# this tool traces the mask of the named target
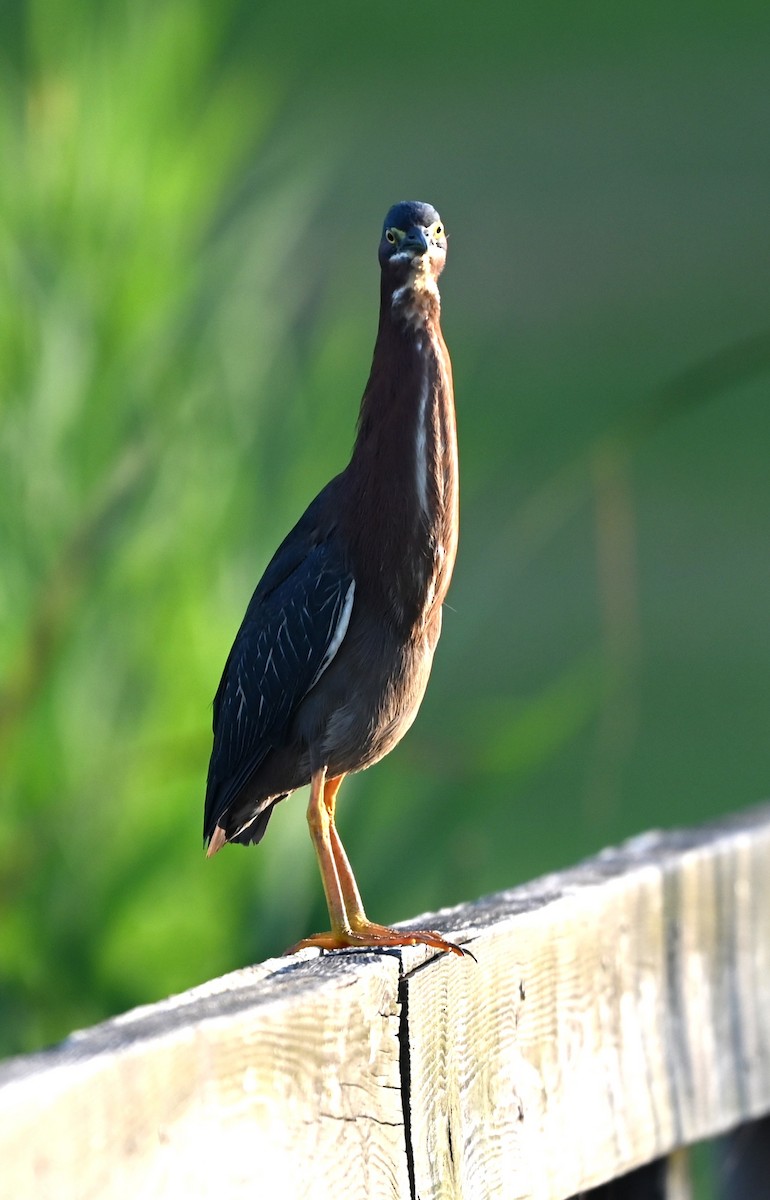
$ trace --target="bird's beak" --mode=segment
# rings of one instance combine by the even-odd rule
[[[421,226],[412,226],[406,233],[399,249],[410,251],[414,257],[421,256],[426,253],[429,247],[429,241],[425,231]]]

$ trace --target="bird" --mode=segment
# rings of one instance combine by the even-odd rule
[[[432,204],[402,200],[387,211],[379,244],[380,310],[371,368],[361,402],[354,445],[348,465],[321,490],[275,552],[254,592],[226,662],[213,704],[213,745],[207,777],[203,835],[209,857],[228,843],[260,843],[275,806],[300,787],[310,784],[307,819],[329,911],[330,929],[301,939],[288,953],[305,948],[392,947],[420,944],[462,955],[463,949],[432,930],[397,930],[369,920],[334,818],[339,787],[346,776],[374,765],[394,748],[414,722],[427,686],[458,545],[459,499],[457,438],[451,360],[441,331],[438,280],[446,261],[447,237],[443,221]]]

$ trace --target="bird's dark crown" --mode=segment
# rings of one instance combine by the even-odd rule
[[[395,227],[405,231],[414,226],[419,226],[427,228],[441,221],[440,215],[432,205],[418,201],[401,201],[391,207],[386,216],[383,228],[383,236],[388,228]]]

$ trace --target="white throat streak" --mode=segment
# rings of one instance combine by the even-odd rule
[[[428,410],[428,403],[430,392],[430,380],[427,365],[424,363],[419,394],[415,446],[416,487],[421,509],[424,516],[428,516],[428,474],[427,451],[428,432],[427,425],[429,417]]]

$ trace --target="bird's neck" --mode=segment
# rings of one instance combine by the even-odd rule
[[[441,605],[449,585],[457,549],[458,479],[457,448],[451,364],[441,331],[439,294],[434,284],[429,288],[383,288],[379,326],[370,376],[362,400],[357,439],[347,472],[350,546],[362,584],[375,593],[396,621],[419,626]]]

